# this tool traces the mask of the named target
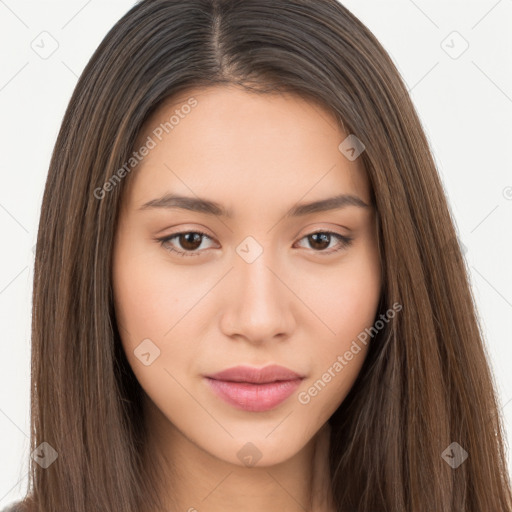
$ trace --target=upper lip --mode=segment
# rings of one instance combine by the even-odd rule
[[[269,365],[263,368],[259,368],[248,366],[238,366],[227,369],[214,374],[206,375],[206,377],[217,380],[236,382],[242,382],[262,384],[278,381],[287,381],[291,380],[302,379],[303,376],[285,367],[278,365]]]

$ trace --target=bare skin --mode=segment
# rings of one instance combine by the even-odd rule
[[[374,208],[351,205],[297,216],[284,216],[291,207],[348,193],[370,206],[370,188],[360,159],[350,161],[337,147],[349,135],[341,131],[328,111],[295,95],[257,95],[232,86],[192,90],[163,104],[146,123],[138,139],[141,146],[155,129],[193,96],[198,103],[159,141],[128,178],[114,247],[113,276],[116,315],[128,361],[147,395],[145,421],[149,424],[151,453],[166,469],[160,474],[162,498],[170,510],[209,512],[311,511],[328,512],[332,510],[328,465],[330,417],[351,389],[369,348],[364,343],[337,374],[332,366],[364,329],[373,326],[381,290],[381,273]],[[236,365],[262,366],[280,364],[305,376],[296,391],[271,410],[253,412],[234,407],[212,392],[204,376]],[[233,213],[229,218],[178,208],[140,206],[167,193],[211,199]],[[142,341],[150,339],[145,351],[159,356],[146,366],[136,353]],[[177,234],[204,232],[207,237],[177,236],[164,242],[155,239]],[[330,232],[353,239],[348,246]],[[320,378],[324,384],[319,390],[309,391]],[[169,249],[195,254],[181,256]],[[247,462],[247,450],[255,464]],[[309,236],[321,232],[324,238]]]

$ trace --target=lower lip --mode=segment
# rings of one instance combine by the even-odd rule
[[[217,395],[228,403],[242,410],[253,412],[261,412],[273,409],[287,399],[298,387],[303,379],[297,379],[286,381],[279,381],[263,384],[253,384],[249,383],[224,381],[212,379],[207,377],[206,379],[213,390]]]

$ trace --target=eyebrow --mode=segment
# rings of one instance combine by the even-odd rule
[[[168,193],[159,198],[154,199],[147,202],[142,205],[138,210],[144,210],[154,208],[178,208],[220,217],[229,218],[233,218],[233,212],[225,208],[217,202],[197,197],[191,197]],[[307,203],[303,203],[295,205],[285,214],[285,217],[296,217],[303,216],[314,213],[340,209],[351,206],[362,208],[371,208],[371,206],[365,202],[360,197],[350,194],[341,194],[328,198]]]

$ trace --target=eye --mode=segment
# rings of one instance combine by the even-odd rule
[[[201,254],[197,249],[201,246],[203,238],[211,239],[209,236],[202,232],[196,231],[189,231],[187,232],[180,232],[167,237],[157,239],[165,249],[171,252],[176,253],[181,256],[196,256]],[[174,239],[178,239],[180,245],[184,250],[174,248],[169,242]]]
[[[179,232],[166,237],[156,239],[165,249],[180,256],[197,256],[201,254],[200,248],[204,239],[213,240],[206,234],[199,231]],[[305,236],[301,240],[307,239],[312,245],[314,252],[321,253],[328,255],[350,246],[354,238],[341,235],[335,232],[329,231],[318,231]],[[329,248],[334,238],[338,241],[336,248],[327,251],[324,249]],[[177,239],[181,248],[176,249],[170,241]]]
[[[350,246],[354,238],[341,235],[335,232],[329,231],[318,231],[305,236],[301,240],[307,239],[307,241],[311,244],[313,248],[320,249],[314,251],[322,254],[323,255],[328,255]],[[323,250],[329,247],[334,237],[338,242],[334,249],[327,251]]]

